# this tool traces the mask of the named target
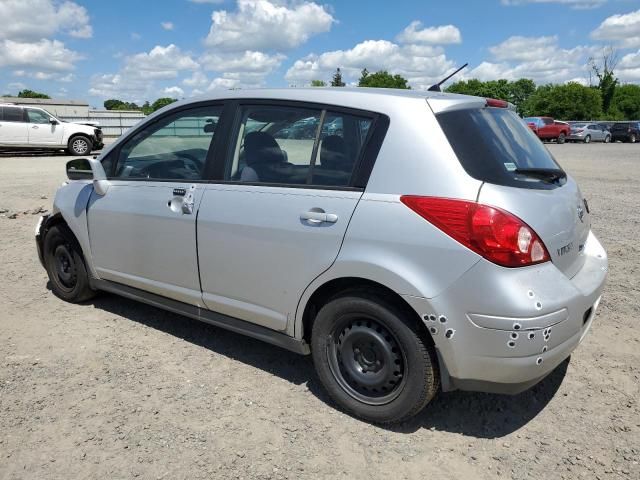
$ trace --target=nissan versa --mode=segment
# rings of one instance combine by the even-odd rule
[[[593,321],[607,274],[607,255],[591,230],[589,207],[574,180],[568,176],[527,126],[504,101],[432,92],[339,88],[228,91],[220,96],[178,102],[153,114],[106,149],[98,159],[74,159],[67,164],[68,181],[57,192],[52,213],[40,219],[36,232],[38,251],[56,296],[71,302],[85,302],[101,289],[239,332],[303,354],[311,353],[320,381],[338,405],[354,415],[379,423],[399,422],[418,413],[438,392],[456,389],[516,393],[536,384],[571,354],[584,337]]]

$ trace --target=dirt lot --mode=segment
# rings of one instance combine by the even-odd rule
[[[610,254],[610,275],[601,306],[590,334],[571,359],[535,388],[515,397],[457,392],[441,394],[423,413],[409,423],[387,429],[364,423],[336,410],[318,384],[310,359],[157,309],[106,294],[85,305],[68,305],[52,295],[34,249],[33,231],[39,208],[50,208],[56,186],[63,182],[65,157],[0,157],[0,210],[7,210],[0,218],[0,329],[0,479],[141,478],[191,479],[204,478],[475,478],[640,478],[640,249],[638,245],[640,230],[640,145],[548,145],[561,164],[578,179],[593,211],[593,227]]]

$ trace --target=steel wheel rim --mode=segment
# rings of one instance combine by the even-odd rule
[[[62,289],[69,291],[73,290],[77,282],[77,267],[72,253],[66,244],[61,244],[56,246],[53,253],[54,270],[56,282]]]
[[[73,143],[73,147],[74,151],[81,154],[86,152],[88,148],[88,145],[86,141],[81,139],[75,139]]]
[[[405,386],[407,374],[407,365],[406,356],[395,336],[375,319],[361,315],[351,315],[343,318],[330,336],[327,351],[330,369],[335,379],[344,391],[353,398],[368,405],[381,405],[388,404],[399,396]]]

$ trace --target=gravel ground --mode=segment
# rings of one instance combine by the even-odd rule
[[[52,295],[34,249],[33,230],[39,210],[50,208],[56,186],[64,180],[65,156],[0,156],[0,279],[0,468],[0,479],[141,478],[193,479],[204,478],[475,478],[630,478],[640,479],[640,330],[640,260],[638,242],[640,230],[640,145],[548,145],[559,161],[578,180],[592,208],[594,230],[609,251],[611,268],[608,283],[593,329],[571,359],[534,388],[515,397],[461,392],[441,394],[414,420],[393,428],[382,428],[359,421],[335,409],[318,384],[310,359],[229,332],[105,293],[87,305],[68,305]]]

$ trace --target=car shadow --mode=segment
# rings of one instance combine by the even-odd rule
[[[336,409],[335,404],[326,393],[315,374],[310,356],[302,356],[251,338],[129,299],[106,293],[102,293],[87,304],[163,332],[216,353],[275,375],[296,385],[307,384],[308,390],[324,402]],[[569,358],[537,385],[516,396],[457,391],[438,394],[428,407],[412,419],[399,425],[379,427],[398,433],[412,433],[422,429],[451,432],[478,438],[499,438],[518,430],[541,412],[556,394],[566,374]]]

